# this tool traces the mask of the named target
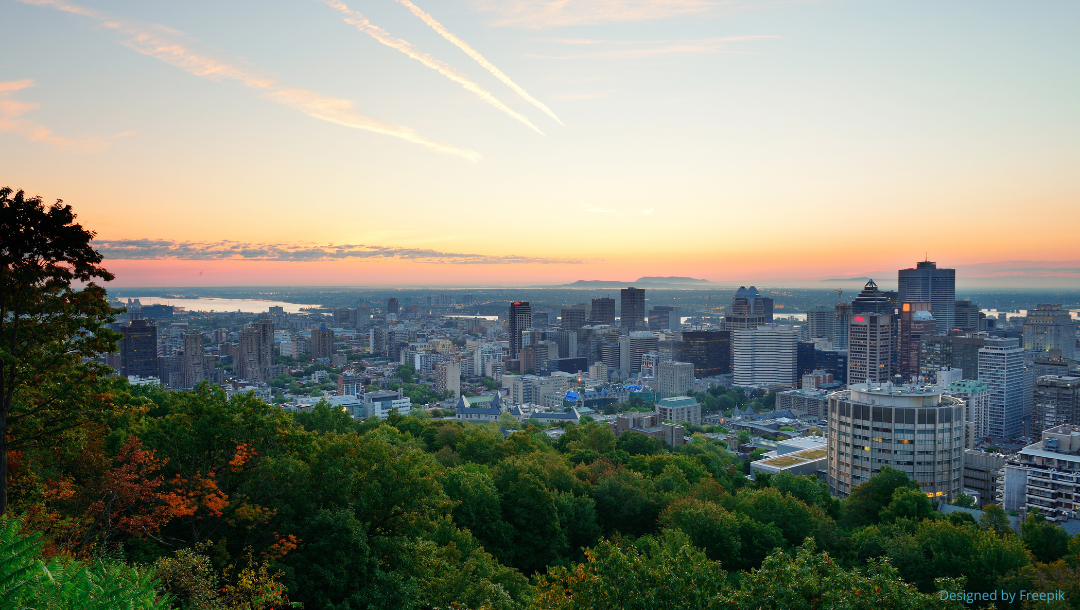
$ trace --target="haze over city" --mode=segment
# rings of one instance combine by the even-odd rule
[[[816,286],[827,279],[884,277],[927,257],[957,270],[958,286],[1074,287],[1080,278],[1080,250],[1071,221],[1080,200],[1080,120],[1077,115],[1077,3],[1043,2],[1036,11],[1014,3],[604,1],[414,2],[143,3],[115,1],[5,0],[0,9],[8,33],[0,40],[0,161],[4,183],[73,205],[120,286],[376,285],[555,285],[593,279],[631,282],[642,276],[686,276],[731,285]]]

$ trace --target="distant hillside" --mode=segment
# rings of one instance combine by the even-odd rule
[[[707,284],[712,283],[707,280],[697,279],[688,277],[669,276],[665,277],[643,277],[638,279],[636,283],[647,284]]]
[[[635,281],[591,280],[579,280],[564,286],[568,287],[595,288],[622,288],[632,286],[638,287],[647,286],[694,286],[709,285],[711,281],[685,277],[668,276],[670,277],[642,277]]]

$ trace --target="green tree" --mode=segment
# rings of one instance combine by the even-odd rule
[[[965,508],[977,509],[978,507],[973,497],[965,494],[959,494],[955,500],[951,503],[954,505]]]
[[[1014,532],[1009,522],[1008,516],[1000,505],[994,504],[989,504],[983,508],[983,513],[980,517],[979,524],[982,529],[989,530],[1000,536],[1013,534]]]
[[[58,202],[46,208],[40,197],[27,198],[23,192],[6,187],[0,188],[0,514],[6,513],[8,505],[8,452],[39,442],[55,444],[58,435],[104,415],[110,408],[109,400],[97,397],[100,378],[108,374],[104,366],[83,363],[83,359],[114,351],[119,336],[105,326],[114,319],[103,290],[93,280],[111,281],[114,276],[101,266],[102,256],[89,245],[95,234],[76,223],[71,207]],[[72,283],[87,283],[78,289]]]
[[[1052,563],[1066,556],[1069,550],[1070,536],[1063,528],[1055,524],[1047,522],[1045,516],[1036,508],[1032,508],[1025,519],[1021,524],[1021,538],[1025,546],[1039,562]]]
[[[705,502],[692,498],[684,498],[668,506],[660,515],[658,524],[663,528],[679,529],[686,534],[695,546],[704,550],[708,558],[727,566],[736,564],[740,551],[740,523],[738,518],[713,502]]]
[[[875,475],[869,480],[853,488],[844,505],[844,515],[848,525],[857,526],[878,523],[882,509],[892,501],[894,492],[898,488],[907,488],[919,492],[918,484],[910,480],[905,473],[885,465],[879,473]]]
[[[624,451],[631,455],[652,455],[658,453],[662,448],[662,444],[659,440],[641,433],[630,431],[625,431],[617,438],[616,445],[616,449]]]
[[[883,508],[880,514],[880,520],[885,523],[891,523],[900,517],[917,521],[929,518],[933,512],[933,507],[930,501],[924,493],[907,487],[899,487],[894,490],[892,499],[888,505]]]

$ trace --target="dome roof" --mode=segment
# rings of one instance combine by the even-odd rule
[[[921,310],[913,313],[912,318],[915,321],[930,321],[935,320],[930,311]]]

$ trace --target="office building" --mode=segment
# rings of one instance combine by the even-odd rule
[[[620,337],[620,369],[626,370],[632,374],[641,372],[642,367],[642,359],[647,353],[659,351],[658,339],[653,333],[646,331],[632,331],[626,336]]]
[[[1080,518],[1080,427],[1073,425],[1062,425],[1043,431],[1039,442],[1030,445],[1019,451],[1019,463],[1007,463],[1003,468],[1003,492],[999,497],[1006,510],[1029,511],[1036,507],[1049,523],[1060,523]]]
[[[531,307],[529,302],[514,302],[510,304],[508,317],[509,343],[509,354],[511,359],[517,359],[520,351],[523,346],[522,335],[523,331],[532,327],[532,316]]]
[[[159,368],[157,345],[157,325],[153,321],[144,319],[138,314],[133,313],[130,322],[121,326],[120,331],[123,336],[120,343],[120,372],[121,376],[158,377],[160,373]]]
[[[815,370],[816,366],[815,360],[816,348],[814,343],[800,340],[797,344],[796,365],[796,373],[797,379],[801,380],[803,376],[810,374]]]
[[[944,388],[946,394],[953,396],[963,401],[967,407],[966,418],[968,424],[971,428],[971,436],[978,441],[990,437],[989,428],[990,406],[990,386],[984,382],[968,380],[952,381],[946,386],[938,386]]]
[[[938,334],[944,335],[955,328],[955,269],[939,269],[935,263],[930,261],[917,262],[916,268],[902,269],[898,271],[898,297],[900,302],[931,302],[931,311],[938,324]]]
[[[241,379],[257,383],[264,383],[268,381],[268,369],[273,363],[274,324],[270,319],[264,318],[248,324],[239,333],[239,347],[233,372]]]
[[[1007,457],[999,453],[988,453],[984,451],[966,448],[964,452],[964,493],[977,497],[977,503],[980,508],[990,504],[994,504],[999,493],[999,481],[1002,477],[1004,467],[1007,462]]]
[[[681,313],[679,307],[659,305],[652,308],[649,313],[648,318],[648,330],[653,331],[670,331],[675,332],[681,330]]]
[[[980,330],[980,311],[978,305],[969,300],[961,300],[954,303],[954,313],[955,317],[954,328],[964,332],[976,332]]]
[[[784,410],[796,410],[805,412],[810,417],[824,417],[827,412],[829,392],[812,388],[805,388],[776,393],[775,409],[779,411]]]
[[[311,337],[309,349],[309,354],[313,359],[326,358],[330,358],[334,352],[334,331],[325,327],[311,330]]]
[[[853,316],[849,326],[847,383],[852,384],[868,382],[873,385],[879,385],[891,380],[892,330],[892,316],[888,314],[878,314],[858,313]]]
[[[658,394],[664,397],[689,395],[692,391],[695,379],[694,364],[687,362],[660,362],[657,366],[657,386]]]
[[[920,339],[919,368],[919,374],[927,378],[932,378],[938,370],[952,368],[961,369],[961,379],[978,380],[979,351],[984,345],[984,336],[953,336],[924,336]]]
[[[436,391],[440,393],[448,391],[452,392],[452,397],[456,399],[461,395],[460,383],[461,369],[460,363],[456,358],[453,358],[436,363],[435,367],[436,375]]]
[[[181,364],[182,388],[193,388],[206,379],[205,370],[205,358],[203,346],[203,333],[190,331],[183,334],[183,353]]]
[[[911,382],[913,378],[920,377],[920,360],[921,338],[936,335],[937,323],[930,311],[931,304],[927,302],[903,302],[900,307],[899,334],[899,353],[898,372],[905,382]]]
[[[1063,309],[1060,304],[1038,304],[1036,310],[1028,312],[1023,328],[1023,346],[1025,350],[1048,352],[1052,350],[1060,350],[1060,357],[1071,359],[1077,358],[1076,338],[1076,324],[1072,319],[1069,310]]]
[[[289,315],[285,312],[283,307],[279,306],[269,306],[267,315],[277,328],[290,328]]]
[[[616,306],[615,299],[604,297],[592,299],[592,304],[590,317],[590,321],[595,324],[599,324],[614,325],[616,318]]]
[[[763,313],[766,317],[766,323],[770,323],[774,321],[774,300],[770,297],[759,297],[762,304],[762,309]]]
[[[747,386],[765,384],[779,384],[793,388],[798,384],[797,355],[798,333],[793,330],[786,330],[770,327],[752,329],[734,330],[733,335],[734,357],[733,362],[734,384],[738,386]]]
[[[840,350],[825,350],[815,349],[814,369],[825,371],[832,374],[835,381],[846,385],[848,381],[847,375],[848,371],[848,352],[846,349]]]
[[[852,315],[865,314],[885,314],[892,315],[896,310],[898,301],[896,292],[880,290],[874,280],[870,280],[865,284],[863,289],[850,303]]]
[[[838,303],[834,309],[832,345],[833,349],[840,350],[846,350],[848,346],[848,335],[851,319],[853,315],[852,311],[852,307],[850,303]]]
[[[1031,435],[1039,435],[1045,430],[1067,424],[1080,425],[1080,377],[1072,376],[1046,376],[1037,377],[1034,388]]]
[[[677,424],[701,425],[701,406],[694,398],[686,397],[661,398],[656,404],[656,411],[661,421]]]
[[[399,314],[399,302],[397,298],[390,297],[392,298],[388,298],[386,312],[389,314]]]
[[[621,326],[626,332],[643,330],[645,327],[646,310],[645,305],[645,290],[631,287],[620,290],[621,302]]]
[[[724,319],[725,329],[731,331],[755,329],[768,323],[769,316],[765,315],[765,305],[756,287],[752,286],[748,288],[740,287],[733,298],[730,309]]]
[[[966,406],[958,399],[945,395],[936,387],[900,386],[879,386],[875,384],[852,384],[848,390],[830,394],[828,409],[828,460],[827,483],[829,490],[834,496],[847,497],[855,486],[865,482],[886,466],[900,470],[919,485],[921,491],[936,500],[952,501],[962,492],[963,442]]]
[[[809,337],[811,340],[816,339],[825,339],[832,342],[833,338],[833,324],[836,317],[836,311],[834,307],[812,307],[807,309],[807,324]]]
[[[1022,434],[1026,423],[1030,422],[1031,387],[1024,368],[1024,351],[1017,338],[985,338],[983,347],[979,349],[979,380],[987,384],[990,391],[990,400],[987,435],[996,439],[1009,438]]]
[[[673,358],[683,362],[691,362],[694,366],[695,377],[699,379],[732,373],[732,354],[731,331],[689,331],[681,333],[681,337],[675,348]]]
[[[565,331],[575,331],[582,328],[585,324],[586,320],[586,312],[584,308],[572,307],[574,308],[563,308],[561,311],[561,317],[560,328]]]
[[[411,408],[411,402],[409,398],[404,397],[401,390],[394,391],[382,390],[364,393],[362,405],[364,418],[376,417],[380,419],[386,419],[396,409],[400,415],[408,415]]]

